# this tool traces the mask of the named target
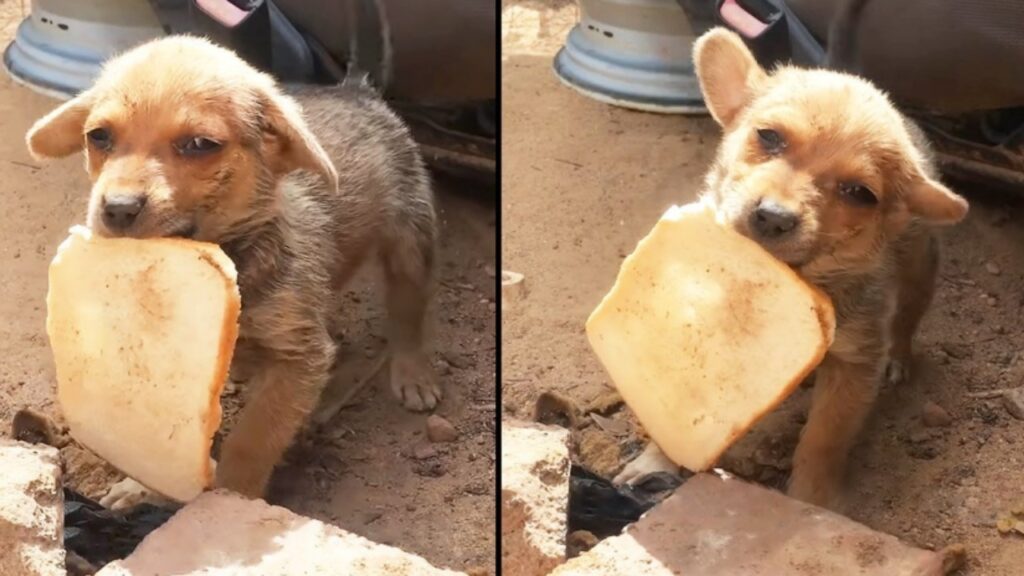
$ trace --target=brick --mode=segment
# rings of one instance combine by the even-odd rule
[[[501,511],[501,540],[502,544],[501,573],[505,576],[538,576],[546,574],[565,561],[570,463],[567,430],[539,424],[503,420],[501,428],[501,466],[502,470]]]
[[[775,574],[849,576],[941,576],[942,555],[908,546],[892,536],[880,533],[842,516],[789,498],[780,493],[734,479],[723,480],[713,475],[701,474],[692,478],[674,494],[626,529],[622,535],[606,539],[588,552],[568,562],[553,572],[552,576],[607,574],[628,574],[632,576]]]
[[[300,516],[284,508],[270,505],[261,500],[249,500],[230,492],[218,490],[204,493],[175,514],[167,523],[148,535],[128,558],[108,564],[95,576],[309,576],[313,575],[456,576],[464,573],[435,568],[422,558],[393,547],[381,545],[316,520]]]
[[[0,575],[25,576],[65,576],[65,554],[63,546],[63,498],[59,452],[53,447],[0,439]]]

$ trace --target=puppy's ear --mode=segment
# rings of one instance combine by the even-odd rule
[[[694,63],[706,104],[713,118],[724,127],[729,126],[741,110],[750,103],[754,96],[758,83],[765,78],[766,74],[739,36],[725,28],[718,27],[706,32],[694,43]]]
[[[26,144],[32,156],[38,160],[64,157],[81,150],[84,145],[83,127],[95,100],[94,92],[88,90],[65,103],[38,120],[26,133]]]
[[[928,222],[939,225],[951,225],[960,222],[968,212],[968,204],[966,200],[939,182],[923,174],[919,173],[912,177],[910,184],[904,189],[904,200],[910,212]]]
[[[264,140],[269,150],[269,161],[275,173],[282,176],[298,169],[305,169],[321,175],[333,191],[338,188],[338,175],[330,158],[310,130],[302,116],[301,109],[293,99],[274,90],[266,90],[263,96],[263,122]]]

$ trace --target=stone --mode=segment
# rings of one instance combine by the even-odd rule
[[[458,437],[458,432],[455,428],[449,421],[442,417],[437,415],[431,415],[427,418],[426,425],[426,430],[427,436],[431,442],[441,443],[454,442]]]
[[[1024,387],[1020,387],[1012,390],[1006,391],[1002,397],[1003,404],[1009,414],[1015,418],[1020,420],[1024,420]]]
[[[569,431],[558,427],[505,419],[501,425],[501,573],[505,576],[543,576],[566,560],[566,538],[567,530],[570,464],[569,453]]]
[[[921,418],[924,425],[930,427],[946,427],[953,423],[953,417],[941,406],[934,402],[929,400],[924,405],[922,408]]]
[[[63,495],[59,451],[54,447],[0,439],[0,574],[15,576],[62,576],[66,575],[63,541]]]
[[[463,573],[434,567],[422,558],[394,547],[379,544],[322,522],[295,514],[285,508],[269,505],[262,500],[250,500],[223,489],[204,493],[175,514],[168,522],[147,536],[129,557],[104,566],[95,576],[264,576],[302,576],[316,574],[415,576],[455,576]]]
[[[700,473],[618,536],[605,539],[589,551],[567,562],[551,572],[551,576],[579,576],[597,574],[628,574],[632,576],[667,576],[679,574],[825,574],[832,576],[886,576],[894,574],[913,574],[917,576],[942,576],[945,555],[912,547],[892,536],[880,533],[837,514],[787,497],[781,493],[735,479]]]

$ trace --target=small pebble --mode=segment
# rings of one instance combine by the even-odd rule
[[[1003,394],[1002,398],[1004,406],[1009,414],[1015,418],[1020,420],[1024,420],[1024,387],[1020,387]]]
[[[437,448],[429,444],[419,444],[412,449],[412,457],[416,460],[423,460],[434,457],[438,454]]]
[[[592,533],[585,530],[577,530],[568,534],[566,538],[567,556],[571,558],[589,550],[597,544],[600,540]]]
[[[953,423],[953,417],[942,407],[936,403],[929,400],[923,405],[921,416],[924,425],[930,427],[946,427]]]
[[[997,276],[1001,274],[1001,270],[998,265],[990,261],[991,262],[986,262],[985,267],[988,272],[993,275]]]
[[[458,433],[454,426],[449,421],[438,415],[431,415],[427,418],[426,425],[426,432],[429,439],[433,442],[454,442],[458,437]]]
[[[435,363],[435,364],[440,375],[450,375],[452,372],[452,366],[445,360],[441,359]]]

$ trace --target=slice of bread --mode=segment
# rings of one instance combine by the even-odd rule
[[[709,209],[699,203],[670,209],[623,263],[615,285],[588,319],[586,326],[589,342],[625,401],[659,447],[672,461],[693,471],[705,471],[762,416],[781,402],[820,363],[834,338],[834,312],[829,299],[748,238],[717,224]]]
[[[135,480],[160,494],[179,501],[189,501],[213,483],[210,453],[213,437],[221,422],[220,394],[225,383],[238,332],[240,301],[234,264],[216,245],[180,239],[107,239],[91,237],[89,230],[77,226],[59,248],[49,270],[47,329],[55,361],[59,403],[74,438]]]

